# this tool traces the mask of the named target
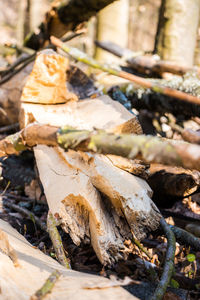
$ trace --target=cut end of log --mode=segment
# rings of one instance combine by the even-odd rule
[[[66,85],[66,72],[69,66],[69,63],[68,59],[58,54],[52,50],[44,50],[38,54],[32,72],[28,78],[21,97],[21,102],[28,102],[46,104],[51,104],[64,103],[70,100],[78,100],[76,95],[68,92]]]

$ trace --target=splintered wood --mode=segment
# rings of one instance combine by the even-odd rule
[[[146,166],[142,164],[139,172],[135,171],[138,161],[126,160],[114,155],[110,156],[72,151],[64,152],[61,148],[38,145],[34,149],[37,164],[41,181],[43,185],[49,207],[54,216],[61,221],[62,228],[69,233],[74,243],[78,245],[82,242],[91,243],[99,259],[103,265],[112,264],[120,259],[126,259],[128,250],[124,245],[124,241],[131,238],[132,234],[138,239],[144,238],[147,232],[155,229],[159,226],[160,214],[151,200],[152,192],[146,181],[127,172],[128,171],[145,177]],[[26,98],[21,98],[20,124],[22,128],[33,122],[57,126],[69,125],[79,129],[86,129],[91,130],[96,128],[118,133],[130,133],[141,134],[142,130],[137,118],[127,110],[120,103],[113,101],[109,96],[102,96],[95,99],[86,99],[76,102],[71,95],[71,101],[61,104],[53,105],[50,97],[48,101],[45,100],[46,106],[42,100],[34,99],[34,103],[22,102]],[[25,88],[25,93],[29,96],[29,83]],[[53,59],[60,61],[59,55],[55,55]],[[38,94],[43,97],[43,90]],[[42,72],[43,67],[36,70]],[[42,89],[44,82],[39,87]]]

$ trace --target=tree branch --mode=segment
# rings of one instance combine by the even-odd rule
[[[86,0],[82,1],[78,0],[64,0],[60,1],[54,1],[50,10],[45,16],[44,20],[40,25],[36,32],[29,34],[26,38],[24,42],[24,46],[37,50],[44,46],[45,41],[49,40],[50,36],[53,35],[59,37],[63,36],[66,32],[76,29],[78,25],[89,20],[93,16],[97,14],[99,10],[115,1],[113,0]]]
[[[181,91],[164,86],[154,83],[148,80],[143,78],[126,72],[121,70],[120,68],[114,68],[105,64],[101,64],[97,61],[90,57],[86,54],[75,48],[70,47],[65,45],[62,41],[52,36],[51,39],[51,43],[60,48],[65,52],[67,53],[77,60],[82,62],[93,67],[109,73],[110,74],[120,77],[124,78],[141,86],[150,89],[154,92],[173,97],[181,101],[182,101],[194,104],[200,106],[200,98],[183,92]]]
[[[38,124],[31,124],[19,132],[0,141],[0,156],[10,155],[34,146],[38,144],[43,144],[51,146],[60,146],[66,150],[70,148],[71,149],[87,151],[91,151],[99,153],[120,155],[124,157],[141,159],[148,163],[159,163],[167,165],[173,165],[193,169],[200,170],[200,146],[181,141],[164,140],[157,137],[141,135],[123,134],[117,134],[107,133],[103,130],[95,131],[79,130],[66,126],[62,128]]]

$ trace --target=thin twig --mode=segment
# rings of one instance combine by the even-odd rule
[[[163,297],[166,291],[168,285],[170,281],[173,274],[174,268],[174,259],[175,255],[176,243],[175,237],[170,227],[163,218],[160,220],[160,224],[163,230],[166,235],[168,242],[166,254],[164,267],[163,268],[163,272],[159,283],[152,297],[151,296],[151,300],[159,300],[163,299]]]
[[[38,217],[33,214],[35,213],[30,212],[28,209],[24,208],[23,208],[17,205],[12,203],[8,200],[7,200],[5,201],[4,202],[4,206],[12,209],[24,215],[30,219],[36,224],[44,231],[46,231],[47,230],[46,225],[42,222],[41,221]]]
[[[4,195],[4,197],[6,197],[14,199],[18,201],[26,201],[32,203],[36,201],[36,199],[34,199],[27,197],[19,195],[11,194],[13,193],[7,193],[7,191]]]
[[[23,69],[30,63],[34,60],[36,56],[38,51],[35,51],[34,53],[25,57],[20,57],[19,59],[6,69],[2,71],[1,72],[2,78],[0,81],[0,85],[6,82],[12,78],[12,77],[18,73]],[[81,31],[70,34],[62,39],[60,39],[64,42],[66,42],[70,40],[83,34],[83,32]],[[54,45],[50,43],[43,49],[55,49],[55,45]]]
[[[8,125],[6,126],[0,127],[0,133],[3,133],[8,132],[14,130],[18,130],[19,128],[19,123],[15,123],[15,124]]]
[[[147,255],[148,258],[149,256],[149,259],[152,259],[152,255],[146,250],[148,249],[145,249],[143,245],[133,236],[133,243],[143,252]]]
[[[195,250],[200,251],[200,239],[192,234],[176,226],[174,226],[170,225],[170,227],[176,237],[177,240],[186,245],[190,246]]]
[[[65,267],[69,269],[71,269],[70,263],[69,262],[65,255],[65,253],[60,235],[56,227],[56,222],[51,212],[48,213],[47,222],[47,230],[51,239],[58,261]]]
[[[47,279],[44,284],[34,295],[30,297],[30,300],[40,300],[44,299],[44,298],[47,294],[51,292],[55,284],[58,280],[61,275],[61,274],[58,270],[54,270]]]
[[[30,63],[35,59],[35,54],[31,55],[24,61],[24,63],[19,67],[14,69],[12,73],[9,73],[0,80],[0,85],[1,85],[9,80],[15,75],[21,71],[23,69]]]
[[[51,39],[51,43],[60,48],[65,52],[67,53],[77,60],[91,66],[91,67],[99,69],[112,75],[113,75],[124,78],[128,80],[146,88],[148,88],[155,92],[179,99],[180,100],[181,100],[198,105],[200,105],[200,98],[194,96],[171,88],[162,86],[151,82],[146,79],[140,77],[126,72],[121,70],[120,68],[114,68],[108,65],[99,63],[99,62],[90,57],[86,54],[79,50],[78,49],[67,46],[60,40],[52,36]]]

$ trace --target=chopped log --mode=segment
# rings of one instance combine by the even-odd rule
[[[38,146],[34,150],[41,180],[44,186],[45,193],[51,210],[54,215],[59,215],[62,221],[63,227],[71,236],[75,243],[79,244],[81,240],[86,241],[91,238],[92,244],[100,260],[104,264],[112,263],[121,257],[120,251],[123,247],[123,238],[129,236],[129,230],[125,225],[125,220],[120,222],[120,218],[124,215],[117,209],[111,210],[111,216],[107,213],[105,208],[101,210],[105,215],[105,224],[107,219],[115,219],[118,229],[112,227],[108,220],[106,226],[106,230],[101,229],[101,233],[104,237],[104,243],[98,242],[102,239],[96,227],[101,227],[94,222],[89,235],[88,214],[94,214],[97,220],[104,219],[95,215],[97,210],[101,211],[98,203],[103,200],[98,200],[96,206],[92,205],[91,195],[93,195],[93,202],[95,193],[91,192],[94,188],[90,182],[85,188],[79,184],[85,178],[89,181],[90,176],[83,175],[81,170],[77,171],[77,165],[70,169],[61,159],[60,167],[66,168],[65,172],[57,170],[52,174],[51,170],[59,165],[55,150],[47,147],[38,153]],[[67,120],[71,120],[69,125],[91,129],[97,126],[112,131],[127,132],[142,132],[139,124],[133,116],[120,104],[111,100],[107,95],[102,97],[59,105],[39,105],[28,103],[22,103],[21,120],[23,126],[27,126],[30,121],[35,121],[54,125],[65,124]],[[140,214],[138,210],[135,214],[139,217],[129,218],[132,223],[142,220],[140,225],[136,224],[131,225],[135,235],[139,240],[143,237],[146,231],[154,229],[159,225],[160,213],[149,208],[154,205],[147,194],[152,192],[146,183],[142,179],[136,178],[125,172],[121,174],[122,171],[112,165],[112,163],[107,159],[110,164],[110,170],[109,177],[121,178],[128,175],[129,181],[123,180],[126,184],[128,190],[128,184],[138,189],[138,196],[131,195],[132,189],[130,195],[124,196],[125,189],[118,190],[119,197],[124,198],[124,203],[128,201],[136,204],[142,200],[139,197],[139,190],[142,194],[149,205],[146,206],[144,214]],[[70,174],[73,170],[73,180],[68,184],[63,182],[66,178],[61,179],[61,174]],[[134,216],[134,206],[127,210],[125,216],[129,214]],[[83,214],[78,207],[83,206],[83,202],[86,206],[84,219]],[[109,232],[113,232],[115,239],[110,236]],[[108,239],[102,234],[107,232]],[[119,126],[115,126],[125,120],[125,122]],[[62,196],[56,195],[59,190]],[[115,156],[112,156],[112,161],[115,161]],[[88,188],[90,193],[85,193]],[[48,173],[48,181],[45,179]],[[31,113],[31,118],[27,118]],[[49,165],[52,160],[52,166]],[[74,191],[78,193],[73,195]],[[99,118],[103,114],[104,117]],[[63,191],[61,193],[61,185]],[[112,119],[109,118],[112,114]],[[103,157],[98,160],[103,160]],[[136,122],[136,129],[134,125]],[[61,206],[60,210],[57,208]],[[110,183],[106,186],[109,187]]]
[[[18,73],[13,76],[10,80],[0,86],[0,126],[4,125],[13,124],[17,122],[19,117],[20,103],[20,99],[22,92],[22,90],[27,80],[27,76],[31,73],[33,66],[32,62],[30,63]],[[91,96],[94,94],[98,94],[98,90],[94,86],[92,80],[88,78],[86,74],[76,67],[70,65],[70,67],[67,71],[67,77],[70,88],[74,94],[68,92],[65,96],[72,99],[76,100],[75,93],[79,99],[83,99]],[[40,65],[41,69],[46,67]],[[34,83],[38,85],[40,83],[36,82]],[[44,73],[42,76],[44,79]]]
[[[0,236],[1,244],[6,243],[7,251],[0,251],[0,262],[1,266],[0,271],[1,299],[20,300],[30,299],[41,288],[52,273],[52,272],[57,270],[61,275],[56,281],[54,286],[49,293],[45,295],[45,299],[49,300],[52,299],[58,300],[70,299],[68,300],[74,299],[74,295],[76,294],[76,299],[101,299],[105,297],[107,299],[123,299],[127,300],[136,298],[120,287],[120,281],[118,285],[109,280],[104,277],[96,276],[67,269],[50,257],[46,255],[39,250],[34,248],[27,240],[7,223],[1,220],[0,221],[0,231],[4,234]],[[15,265],[10,255],[10,249],[15,252],[15,257],[17,258],[18,266]]]
[[[21,103],[20,124],[21,128],[25,127],[30,123],[36,121],[41,124],[48,124],[54,126],[63,126],[68,125],[76,128],[92,130],[94,128],[104,129],[108,130],[112,132],[127,133],[127,132],[141,134],[142,130],[136,116],[127,111],[121,104],[117,102],[112,100],[109,96],[104,95],[93,99],[89,99],[82,100],[77,102],[71,101],[65,104],[51,105],[38,105],[30,103]]]
[[[99,10],[103,9],[106,6],[115,1],[113,0],[86,0],[82,2],[75,0],[66,0],[58,1],[54,0],[52,4],[51,9],[45,14],[44,21],[40,25],[37,30],[33,33],[28,35],[25,39],[24,44],[27,47],[37,50],[43,46],[45,42],[49,40],[50,36],[53,35],[59,37],[63,36],[66,32],[75,30],[79,24],[89,20],[93,16],[97,14]]]
[[[147,179],[149,175],[148,168],[149,170],[149,165],[144,163],[143,161],[137,159],[131,160],[133,159],[128,159],[124,157],[119,156],[109,154],[111,155],[106,155],[111,161],[113,164],[115,166],[119,168],[142,178]]]
[[[118,230],[119,224],[116,224],[113,218],[109,216],[98,192],[92,184],[89,177],[76,168],[73,168],[66,164],[58,149],[45,146],[46,145],[39,145],[33,149],[35,155],[41,181],[43,184],[45,194],[48,202],[49,208],[53,215],[60,221],[64,230],[69,233],[72,239],[76,245],[80,245],[81,241],[88,243],[91,239],[91,243],[100,261],[103,265],[110,264],[126,256],[125,252],[120,252],[125,249],[123,243],[124,239],[128,236],[130,236],[128,228],[124,230],[126,233],[123,237]],[[124,224],[122,222],[121,226],[123,229]]]

